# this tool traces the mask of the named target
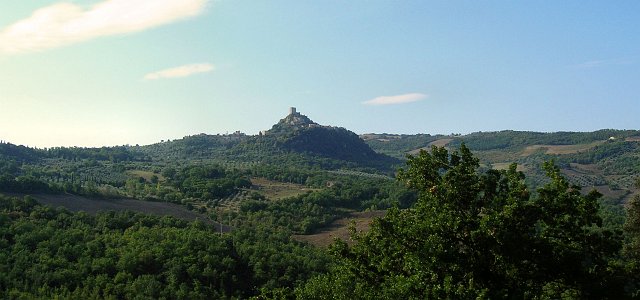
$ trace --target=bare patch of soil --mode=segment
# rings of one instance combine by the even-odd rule
[[[307,187],[303,185],[292,183],[286,183],[275,181],[270,180],[263,178],[250,178],[253,185],[252,190],[256,190],[256,191],[264,196],[268,199],[277,200],[290,197],[294,197],[316,189],[312,189]]]
[[[507,170],[512,163],[504,162],[502,163],[494,163],[492,164],[492,168],[496,170]],[[522,165],[523,164],[518,164],[516,169],[517,171],[521,171],[523,172],[527,170],[526,166]]]
[[[335,221],[325,230],[319,233],[310,235],[294,235],[293,238],[297,240],[307,242],[316,246],[325,247],[329,245],[337,238],[349,243],[353,242],[350,238],[349,226],[353,222],[357,231],[360,232],[368,230],[373,219],[383,217],[387,211],[367,211],[365,212],[358,212],[352,213],[347,217]]]
[[[433,146],[441,147],[445,147],[454,139],[448,138],[444,138],[446,139],[440,139],[433,141],[428,144],[428,146],[413,150],[408,152],[409,154],[414,155],[418,154],[421,150],[429,151],[432,147]]]
[[[587,144],[565,145],[536,145],[528,146],[522,151],[521,156],[528,156],[540,150],[544,150],[545,154],[553,155],[554,154],[572,154],[588,150],[596,146],[600,145],[604,143],[604,141],[597,141],[592,143]]]
[[[632,137],[628,137],[624,140],[626,141],[631,142],[640,142],[640,136],[634,136]]]

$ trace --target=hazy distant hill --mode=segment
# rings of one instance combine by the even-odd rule
[[[617,130],[607,129],[593,132],[562,132],[548,133],[517,131],[479,132],[466,135],[434,135],[422,134],[414,135],[368,134],[361,136],[375,151],[399,158],[404,157],[408,154],[414,154],[421,149],[429,149],[432,145],[445,146],[455,150],[463,142],[479,157],[484,168],[505,168],[512,163],[518,163],[520,170],[524,171],[531,185],[538,186],[545,180],[540,166],[544,161],[553,160],[561,167],[565,175],[575,184],[582,187],[584,192],[594,188],[604,194],[606,199],[615,202],[623,202],[631,198],[637,191],[633,184],[634,180],[640,173],[640,130]]]
[[[572,182],[588,190],[594,188],[604,194],[606,199],[616,203],[624,202],[637,192],[633,184],[640,171],[640,130],[601,130],[593,132],[564,132],[546,133],[517,131],[479,132],[466,135],[434,135],[426,134],[406,135],[384,134],[367,134],[360,136],[344,128],[320,125],[295,110],[268,129],[253,137],[239,132],[223,135],[200,134],[146,146],[127,146],[92,148],[64,148],[36,149],[5,143],[0,144],[1,169],[19,177],[22,173],[15,170],[23,163],[45,160],[44,164],[49,166],[45,173],[33,173],[35,177],[43,176],[56,182],[65,176],[66,180],[95,180],[123,184],[125,178],[121,174],[127,168],[121,162],[139,162],[137,168],[155,172],[165,165],[186,165],[203,162],[221,164],[227,167],[245,169],[266,165],[296,169],[332,170],[343,169],[390,174],[401,165],[407,154],[415,154],[421,149],[428,149],[433,146],[443,146],[455,149],[463,142],[480,158],[483,168],[505,168],[512,163],[517,163],[531,185],[538,186],[546,180],[540,165],[545,161],[554,160]],[[61,173],[59,165],[65,165],[65,171]]]

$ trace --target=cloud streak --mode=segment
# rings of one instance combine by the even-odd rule
[[[619,59],[597,60],[593,60],[584,62],[576,65],[576,67],[583,69],[589,69],[602,67],[622,65],[629,65],[637,63],[634,59],[630,58],[621,58]]]
[[[18,21],[6,27],[0,31],[0,52],[7,54],[16,54],[40,51],[65,46],[99,37],[137,32],[198,15],[204,11],[209,0],[105,0],[87,8],[70,3],[58,3],[35,10],[30,17]]]
[[[377,106],[382,105],[394,105],[407,103],[416,102],[424,99],[428,97],[428,95],[419,93],[410,93],[406,94],[391,96],[382,96],[378,97],[362,102],[363,104],[368,105],[373,105]]]
[[[144,76],[144,80],[152,80],[172,78],[178,78],[187,77],[195,74],[202,73],[210,72],[214,70],[214,65],[207,63],[200,64],[191,64],[162,70],[150,73]]]

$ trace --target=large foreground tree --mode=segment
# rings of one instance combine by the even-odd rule
[[[630,294],[637,298],[640,298],[640,195],[636,195],[628,204],[627,217],[625,224],[625,230],[627,234],[627,240],[624,249],[624,256],[627,262],[625,265],[627,271],[630,275],[631,282],[626,287]],[[640,176],[636,182],[636,188],[640,189]]]
[[[450,154],[446,149],[434,147],[431,152],[421,151],[416,157],[409,157],[406,169],[400,171],[398,179],[419,192],[419,200],[412,209],[390,209],[385,218],[374,221],[368,233],[354,236],[355,242],[353,246],[337,241],[331,249],[342,263],[329,274],[317,277],[297,291],[299,298],[372,299],[448,298],[453,299],[487,298],[496,299],[592,298],[597,299],[617,299],[625,297],[624,283],[614,262],[620,253],[622,233],[602,228],[602,221],[598,214],[598,199],[601,195],[594,191],[586,195],[581,194],[578,187],[570,185],[553,164],[544,164],[550,181],[532,197],[524,182],[524,174],[516,170],[515,163],[507,170],[490,170],[482,174],[478,172],[479,162],[463,144],[459,150]]]

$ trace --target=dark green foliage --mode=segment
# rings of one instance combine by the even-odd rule
[[[215,157],[223,155],[225,150],[229,149],[247,137],[243,135],[212,135],[200,134],[198,135],[188,136],[181,139],[154,144],[140,147],[135,147],[136,151],[139,151],[157,160],[161,160],[172,161],[208,157]]]
[[[347,210],[384,209],[395,206],[410,207],[416,201],[416,194],[390,180],[376,179],[354,179],[342,178],[329,188],[304,194],[298,196],[275,201],[269,201],[265,199],[248,199],[242,202],[240,209],[242,213],[243,222],[252,222],[264,224],[278,228],[284,228],[299,234],[311,234],[328,225],[335,220],[345,215]]]
[[[292,293],[294,287],[301,285],[311,277],[325,272],[332,262],[330,257],[324,252],[307,245],[305,246],[293,240],[289,231],[277,230],[259,223],[249,223],[253,226],[244,226],[232,232],[234,243],[240,257],[246,260],[251,277],[245,278],[250,286],[258,288],[263,291],[270,290],[286,289],[288,293]]]
[[[2,174],[0,177],[0,191],[8,192],[21,193],[55,193],[60,191],[62,189],[60,187],[52,186],[43,181],[36,178],[32,176],[20,176],[16,177],[8,174]]]
[[[271,164],[296,168],[321,170],[332,170],[344,168],[373,172],[390,172],[393,166],[400,162],[395,159],[375,152],[353,133],[341,128],[330,128],[321,127],[317,128],[309,128],[297,130],[287,135],[269,135],[249,138],[231,149],[229,154],[235,160],[239,160],[259,162],[267,162]]]
[[[142,160],[148,159],[142,153],[133,151],[129,147],[123,146],[116,146],[114,147],[88,148],[72,147],[56,147],[48,149],[46,156],[52,158],[60,158],[68,160],[81,160],[86,159],[91,160],[116,162]]]
[[[289,290],[309,277],[325,269],[329,262],[323,253],[293,241],[284,232],[271,230],[261,225],[236,231],[230,235],[221,235],[204,223],[197,221],[189,223],[168,217],[155,217],[127,212],[99,214],[95,217],[82,213],[71,213],[66,210],[40,206],[31,198],[9,198],[0,195],[0,298],[130,298],[209,299],[246,298],[271,289]]]
[[[503,149],[533,145],[565,145],[584,144],[599,141],[606,140],[612,137],[624,140],[624,138],[640,134],[640,132],[631,130],[618,130],[605,129],[593,132],[560,132],[548,133],[506,130],[498,132],[482,132],[474,133],[457,138],[449,144],[457,148],[462,142],[472,150],[480,150]]]
[[[257,161],[268,161],[273,164],[308,168],[333,169],[343,168],[375,170],[385,172],[391,171],[393,166],[399,163],[397,159],[384,155],[376,153],[361,139],[355,133],[343,128],[318,125],[302,114],[294,114],[288,116],[275,125],[264,135],[247,138],[231,149],[231,153],[242,158]]]
[[[624,174],[631,175],[640,173],[640,142],[627,142],[622,140],[609,142],[599,145],[588,151],[569,156],[561,157],[560,162],[588,164],[598,164],[605,174]]]
[[[36,161],[43,157],[44,152],[40,150],[26,147],[21,145],[19,146],[8,143],[1,142],[0,145],[0,159],[7,160],[22,162],[31,162]]]
[[[627,292],[628,292],[636,298],[640,298],[640,196],[636,195],[628,205],[627,216],[626,222],[624,226],[627,236],[624,251],[626,262],[625,266],[628,273],[631,278],[630,283],[625,287]],[[640,178],[636,178],[636,187],[640,189]]]
[[[611,130],[607,129],[593,132],[562,132],[548,133],[515,131],[479,132],[461,136],[439,136],[441,144],[448,142],[447,147],[455,148],[464,142],[480,160],[481,170],[504,167],[508,163],[519,163],[526,175],[526,182],[534,190],[548,182],[542,167],[544,161],[555,160],[570,182],[586,188],[609,186],[612,190],[621,192],[604,193],[604,201],[618,204],[625,196],[625,191],[631,192],[633,176],[640,172],[640,130]],[[398,157],[417,149],[416,144],[407,143],[412,140],[425,142],[431,137],[420,135],[397,136],[391,135],[377,135],[369,134],[364,136],[374,150]]]
[[[354,133],[343,128],[333,127],[313,127],[301,131],[289,138],[285,140],[283,146],[287,149],[297,152],[305,152],[310,153],[324,157],[328,157],[345,161],[355,162],[361,165],[368,165],[376,167],[376,163],[380,163],[379,168],[385,168],[384,164],[390,165],[398,162],[390,158],[376,153]]]
[[[611,261],[616,258],[621,246],[619,233],[602,228],[598,210],[598,193],[582,195],[561,176],[558,169],[550,164],[544,165],[551,182],[540,189],[537,197],[531,197],[524,182],[524,175],[513,165],[506,171],[491,170],[483,174],[477,173],[478,161],[463,144],[458,152],[450,153],[442,148],[435,148],[429,153],[422,151],[418,156],[409,158],[407,169],[400,172],[398,179],[421,193],[415,208],[406,210],[390,209],[385,218],[375,221],[368,233],[354,237],[358,243],[351,247],[339,241],[331,249],[342,263],[328,274],[315,278],[297,291],[299,297],[307,299],[398,299],[447,298],[458,299],[481,298],[570,298],[617,299],[624,297],[620,272]]]
[[[33,199],[0,198],[0,298],[246,298],[259,295],[263,298],[283,298],[297,296],[304,299],[507,298],[621,298],[640,295],[640,265],[637,224],[639,200],[629,203],[624,252],[620,253],[624,216],[619,198],[598,207],[599,194],[581,194],[551,165],[532,167],[541,161],[555,158],[562,167],[569,168],[575,163],[595,164],[607,174],[637,174],[639,143],[623,141],[639,132],[605,130],[592,133],[559,133],[549,134],[509,131],[458,136],[387,136],[390,141],[368,140],[369,145],[386,154],[402,158],[405,152],[423,147],[440,138],[452,138],[450,146],[467,142],[471,149],[480,150],[483,168],[465,145],[455,154],[440,148],[409,159],[408,168],[402,171],[397,182],[389,179],[396,160],[373,152],[361,139],[347,129],[317,125],[302,115],[284,118],[264,136],[226,135],[198,135],[143,147],[57,148],[43,150],[0,143],[0,191],[23,193],[72,193],[95,197],[123,197],[180,203],[207,214],[235,230],[222,235],[209,225],[129,213],[103,213],[95,216],[38,206]],[[320,250],[294,241],[291,235],[317,233],[339,218],[364,209],[389,209],[386,218],[375,221],[371,232],[358,236],[355,246],[338,243],[332,247],[333,260]],[[273,201],[251,190],[250,176],[304,185],[314,191],[294,197]],[[611,136],[618,138],[584,151],[567,155],[549,155],[541,151],[523,157],[518,152],[530,145],[563,145],[607,140]],[[492,155],[502,155],[504,149],[509,160],[527,164],[527,178],[513,167],[503,171],[491,170]],[[603,177],[585,178],[589,185],[610,184]],[[540,190],[528,191],[531,182]]]
[[[173,186],[183,193],[186,197],[197,198],[204,200],[208,200],[217,199],[229,196],[235,193],[242,188],[247,188],[251,186],[249,179],[237,172],[227,172],[222,167],[214,165],[209,165],[205,166],[190,166],[184,168],[172,176],[169,181]]]
[[[343,128],[321,126],[310,120],[305,116],[299,115],[285,117],[263,136],[249,136],[239,133],[227,135],[207,135],[203,134],[186,137],[182,139],[141,147],[135,147],[135,152],[140,152],[159,161],[169,161],[199,159],[214,159],[248,165],[266,163],[298,168],[332,169],[345,168],[374,170],[385,172],[392,171],[392,166],[399,163],[396,159],[376,153],[355,134]]]
[[[101,214],[94,218],[82,213],[72,214],[67,211],[38,206],[30,199],[21,200],[2,197],[3,240],[8,247],[3,247],[0,265],[4,266],[5,277],[0,282],[3,298],[18,295],[30,297],[52,297],[56,295],[78,298],[111,297],[191,298],[241,296],[248,288],[240,279],[247,268],[238,257],[228,240],[215,234],[201,223],[187,223],[173,219],[153,217],[127,213],[117,213]]]
[[[272,180],[283,182],[295,183],[300,184],[306,184],[309,178],[317,176],[320,172],[302,168],[297,168],[293,166],[285,165],[265,164],[261,164],[256,166],[251,169],[251,176],[262,177]]]

